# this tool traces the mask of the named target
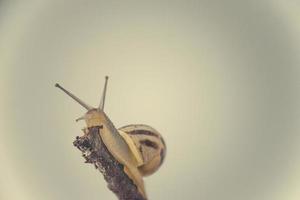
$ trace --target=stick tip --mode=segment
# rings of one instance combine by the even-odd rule
[[[57,82],[55,85],[55,87],[59,87],[60,86]]]
[[[105,76],[105,78],[107,81],[109,77],[107,76]]]

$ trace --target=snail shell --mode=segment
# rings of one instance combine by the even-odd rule
[[[143,176],[147,176],[153,174],[160,167],[164,160],[166,153],[166,146],[164,141],[160,133],[153,128],[147,125],[141,124],[134,124],[130,125],[124,126],[118,129],[119,132],[126,142],[131,150],[138,164],[138,169]]]

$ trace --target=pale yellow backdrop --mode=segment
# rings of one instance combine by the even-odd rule
[[[83,114],[85,110],[55,88],[54,84],[58,82],[94,106],[98,105],[105,74],[110,76],[106,106],[107,113],[117,127],[132,123],[146,123],[158,129],[164,137],[168,148],[165,162],[157,173],[145,179],[149,200],[184,199],[227,200],[298,200],[300,196],[300,172],[299,103],[300,1],[292,1],[104,1],[97,0],[85,1],[21,1],[5,0],[0,2],[0,102],[0,200],[82,200],[117,199],[108,189],[102,177],[93,167],[84,163],[79,151],[72,146],[73,139],[82,132],[83,122],[75,123],[75,119]]]

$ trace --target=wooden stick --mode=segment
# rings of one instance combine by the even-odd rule
[[[73,143],[82,153],[83,157],[87,160],[84,162],[94,164],[95,167],[103,174],[104,178],[108,184],[108,188],[117,196],[119,200],[146,200],[138,191],[137,187],[133,184],[132,180],[128,178],[128,177],[123,170],[123,165],[117,162],[117,161],[109,152],[103,142],[100,136],[99,131],[101,131],[101,127],[93,127],[88,130],[88,133],[81,137],[77,136],[75,141]]]

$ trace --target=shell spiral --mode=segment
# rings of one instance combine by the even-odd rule
[[[160,133],[153,128],[147,125],[141,124],[130,125],[124,126],[118,129],[119,132],[123,137],[127,143],[134,154],[139,163],[138,169],[143,176],[147,176],[153,174],[160,167],[164,160],[166,153],[166,145]]]

